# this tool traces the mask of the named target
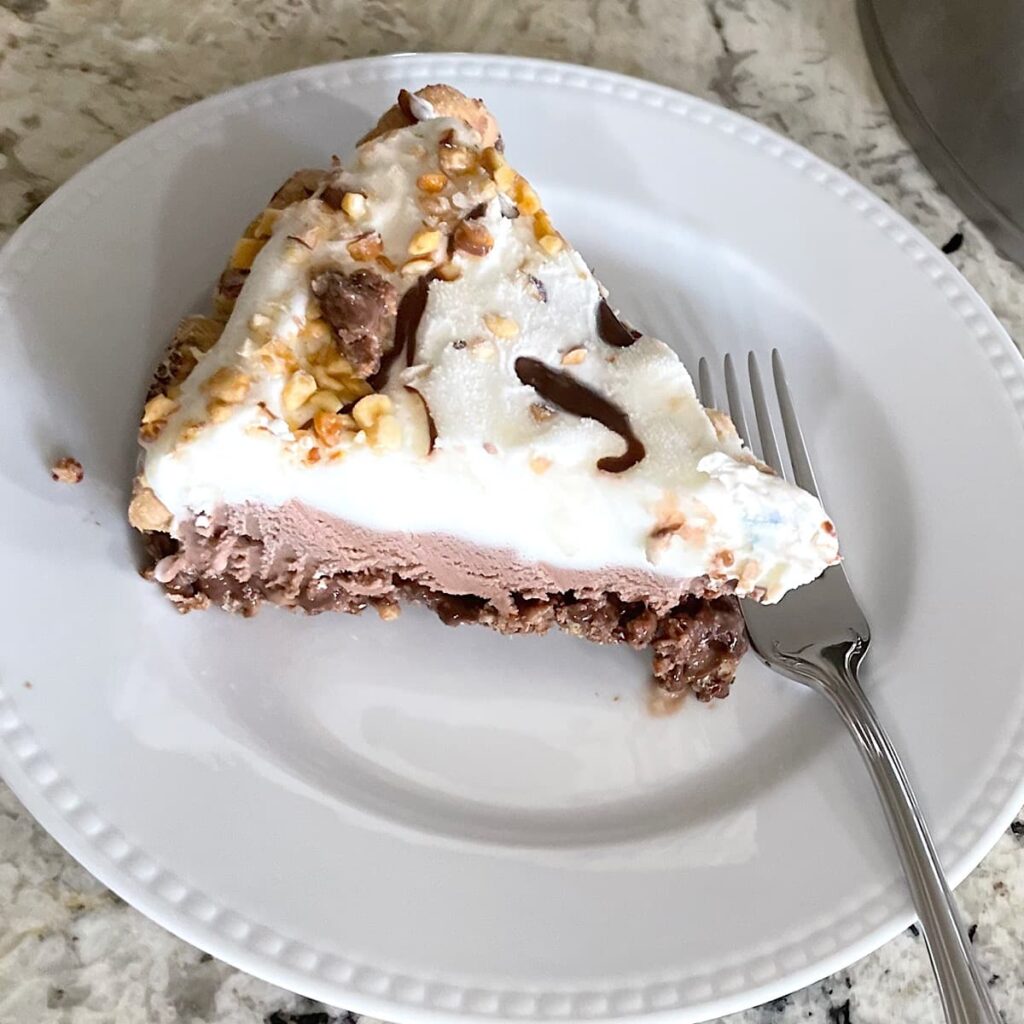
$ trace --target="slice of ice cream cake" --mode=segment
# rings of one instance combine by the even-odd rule
[[[401,95],[345,165],[294,174],[247,229],[218,284],[214,316],[184,319],[150,392],[139,435],[145,452],[130,508],[131,523],[148,535],[152,575],[183,611],[215,604],[250,615],[263,600],[311,612],[374,608],[389,619],[406,598],[426,602],[447,623],[478,622],[507,633],[542,632],[555,625],[592,640],[653,648],[655,678],[667,691],[725,696],[745,644],[736,595],[773,602],[838,559],[834,528],[816,499],[768,472],[743,448],[725,415],[701,408],[686,370],[669,347],[621,322],[583,259],[555,229],[532,186],[506,161],[496,122],[483,104],[441,84]]]

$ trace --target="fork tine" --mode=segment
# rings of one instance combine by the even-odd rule
[[[701,402],[705,407],[714,408],[715,404],[714,391],[711,378],[709,365],[707,359],[702,356],[699,361],[698,368],[698,376],[699,398]]]
[[[726,389],[730,415],[740,437],[746,443],[749,448],[753,448],[750,434],[747,427],[738,380],[731,355],[726,354],[724,358],[724,372],[726,384]]]
[[[748,370],[756,420],[764,460],[781,478],[786,476],[779,450],[755,353],[751,351],[748,355]]]
[[[793,468],[794,478],[797,485],[816,496],[820,496],[785,375],[781,355],[776,348],[772,352],[772,361],[773,373],[786,440]]]

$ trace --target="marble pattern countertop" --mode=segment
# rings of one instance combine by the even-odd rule
[[[0,240],[71,174],[119,140],[171,111],[230,86],[303,65],[402,50],[508,52],[586,63],[655,80],[735,108],[800,142],[876,191],[946,250],[1017,340],[1024,338],[1024,272],[1004,260],[936,187],[893,126],[866,62],[850,0],[408,0],[8,0],[0,4]],[[355,1019],[343,1010],[320,1006],[247,976],[170,936],[105,890],[51,841],[0,783],[0,1024],[207,1022],[219,1024],[326,1024]],[[912,930],[853,967],[809,989],[731,1018],[729,1024],[937,1024],[941,1019],[922,941]],[[959,892],[979,956],[989,972],[995,1001],[1010,1022],[1024,1019],[1024,822],[1018,820]]]

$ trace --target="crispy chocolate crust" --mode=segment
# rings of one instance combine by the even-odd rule
[[[491,572],[494,556],[447,537],[416,538],[365,531],[292,505],[283,510],[233,509],[183,525],[181,540],[157,533],[148,534],[151,564],[146,574],[158,581],[181,612],[214,606],[252,616],[264,602],[311,614],[329,611],[359,613],[372,605],[385,619],[397,616],[400,603],[416,601],[431,607],[445,624],[478,623],[505,634],[544,633],[555,627],[597,643],[624,643],[636,649],[651,648],[655,682],[669,694],[691,691],[702,701],[726,696],[747,643],[736,598],[708,591],[703,580],[692,581],[678,593],[653,585],[651,598],[645,599],[642,578],[623,579],[620,593],[606,588],[608,573],[577,573],[561,576],[542,567],[515,565],[514,557],[503,557],[511,567],[504,584]]]

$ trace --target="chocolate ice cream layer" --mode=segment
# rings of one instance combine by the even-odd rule
[[[385,618],[393,616],[400,601],[417,599],[433,608],[445,623],[478,622],[504,633],[544,632],[555,625],[593,641],[653,648],[655,679],[669,693],[692,689],[703,700],[726,695],[746,643],[736,599],[710,589],[708,579],[678,581],[639,571],[575,571],[519,561],[512,552],[483,549],[446,535],[410,535],[374,531],[324,515],[294,502],[282,507],[234,506],[180,524],[180,540],[164,534],[151,534],[152,574],[182,611],[214,604],[250,615],[264,601],[312,613],[330,610],[359,612],[372,604]]]

